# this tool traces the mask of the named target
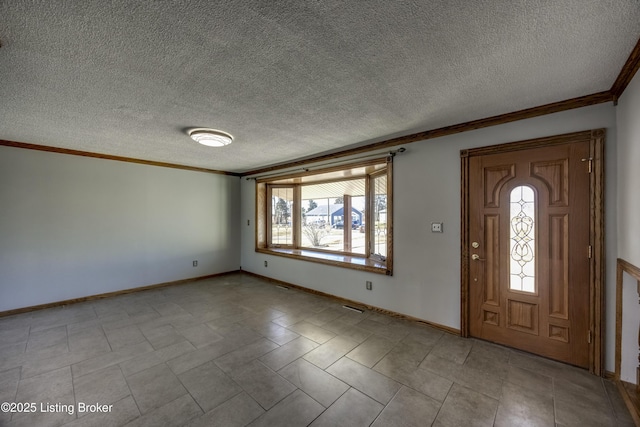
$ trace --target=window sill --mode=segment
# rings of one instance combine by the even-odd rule
[[[297,249],[293,249],[273,248],[269,249],[263,248],[257,248],[256,252],[313,262],[339,267],[359,270],[379,274],[388,275],[392,275],[392,271],[388,270],[386,264],[379,261],[357,256],[318,252],[309,250]]]

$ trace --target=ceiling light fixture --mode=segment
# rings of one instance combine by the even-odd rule
[[[216,147],[222,147],[230,144],[233,140],[233,136],[225,132],[213,129],[203,128],[193,128],[188,131],[188,135],[194,140],[199,143],[207,146]]]

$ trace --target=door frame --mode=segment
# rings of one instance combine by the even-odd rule
[[[591,161],[590,188],[590,243],[592,247],[592,256],[590,260],[590,291],[589,326],[592,337],[589,347],[589,372],[599,376],[604,376],[604,355],[605,311],[604,302],[605,280],[605,259],[604,182],[604,149],[606,130],[602,129],[591,130],[488,146],[477,148],[461,150],[461,318],[461,336],[470,337],[469,326],[470,318],[469,313],[471,301],[469,292],[470,276],[470,250],[469,221],[470,217],[469,194],[469,169],[471,157],[537,148],[541,148],[570,143],[590,141],[590,158],[584,161]]]

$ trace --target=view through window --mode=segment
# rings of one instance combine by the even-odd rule
[[[365,179],[354,180],[303,186],[301,188],[302,207],[301,211],[302,219],[301,247],[337,251],[344,251],[345,247],[350,248],[350,252],[364,255],[366,251],[365,230]],[[351,227],[351,233],[345,233],[345,227]],[[345,203],[345,196],[350,199],[350,203]],[[345,237],[350,237],[350,241],[345,242]]]

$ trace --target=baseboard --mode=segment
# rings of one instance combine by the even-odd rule
[[[605,370],[604,373],[604,378],[611,381],[615,381],[617,380],[616,375],[615,373],[607,370]]]
[[[615,382],[622,397],[632,417],[636,427],[640,427],[640,397],[638,394],[635,384],[631,384],[620,380],[616,380]]]
[[[373,306],[357,301],[344,298],[331,294],[315,290],[291,283],[272,278],[244,270],[241,270],[242,273],[262,279],[275,284],[303,291],[309,293],[329,298],[352,307],[376,312],[394,317],[399,319],[406,320],[432,327],[454,335],[460,335],[460,330],[436,323],[417,318],[404,314]]]
[[[120,295],[128,294],[177,285],[185,284],[205,279],[236,273],[241,270],[235,270],[229,272],[219,273],[191,278],[178,280],[122,290],[77,298],[59,301],[37,305],[0,312],[0,318],[8,316],[30,312],[44,309],[57,307],[79,303],[89,301],[102,299]]]

